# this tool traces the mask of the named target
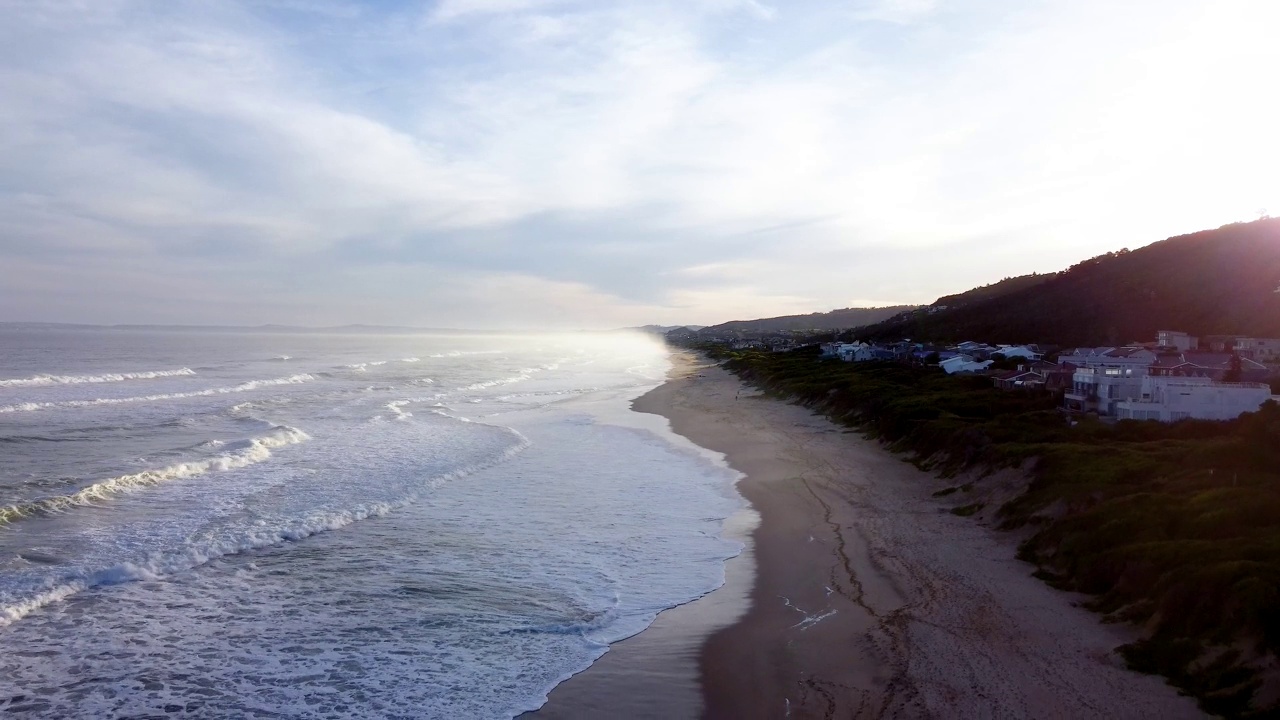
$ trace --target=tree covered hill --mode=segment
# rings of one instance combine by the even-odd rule
[[[917,306],[903,305],[878,308],[855,308],[839,309],[824,313],[784,316],[751,320],[732,321],[704,328],[698,332],[702,337],[741,334],[755,334],[787,331],[828,330],[852,329],[873,324],[913,309]]]
[[[1019,282],[1031,277],[1045,278],[1013,291],[953,306],[940,299],[934,308],[905,313],[854,333],[859,339],[976,340],[1001,343],[1038,342],[1068,346],[1114,344],[1154,338],[1159,329],[1181,330],[1195,335],[1232,334],[1280,338],[1280,218],[1269,218],[1171,238],[1134,251],[1123,250],[1086,260],[1058,274],[1014,278]],[[998,283],[953,298],[996,287]]]
[[[1043,274],[1034,274],[1006,278],[1000,281],[969,290],[965,292],[942,297],[937,300],[931,307],[952,309],[1000,297],[1038,285],[1056,277],[1057,273]]]

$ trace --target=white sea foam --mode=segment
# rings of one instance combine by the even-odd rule
[[[83,407],[157,401],[219,395],[252,391],[266,387],[303,383],[315,380],[314,376],[307,374],[300,374],[287,377],[265,380],[250,381],[235,386],[178,393],[172,393],[120,398],[104,398],[48,402],[29,402],[12,405],[0,406],[0,413],[29,412],[49,409]]]
[[[397,420],[406,420],[412,417],[412,413],[405,411],[402,408],[412,402],[408,400],[392,401],[385,406],[393,412],[394,416]]]
[[[0,508],[0,525],[7,524],[28,516],[49,514],[107,499],[116,495],[174,480],[245,467],[265,461],[271,457],[271,450],[306,441],[310,438],[304,431],[288,426],[278,426],[265,435],[237,443],[227,444],[237,449],[217,456],[201,460],[181,463],[163,468],[118,476],[97,482],[74,493]]]
[[[165,370],[138,372],[112,373],[97,375],[38,375],[26,378],[0,380],[0,387],[21,387],[116,382],[196,375],[194,370],[185,367],[174,370]]]
[[[397,499],[362,503],[346,509],[322,510],[300,518],[278,518],[273,521],[263,520],[254,525],[229,528],[222,535],[197,541],[174,553],[154,553],[142,562],[123,562],[98,571],[88,571],[65,577],[32,595],[20,598],[9,598],[0,608],[0,627],[10,625],[42,607],[65,599],[89,588],[138,580],[153,580],[202,565],[217,558],[304,539],[321,532],[338,529],[367,518],[383,516],[416,501],[421,493],[410,492]],[[500,426],[489,426],[500,428],[514,437],[516,441],[492,458],[431,477],[425,483],[423,490],[439,486],[509,460],[532,445],[528,438],[514,429]],[[274,440],[255,438],[250,444],[255,447],[261,444],[265,449],[307,440],[308,436],[295,428],[281,426]],[[149,473],[109,480],[104,483],[129,482],[126,478],[141,477]],[[10,520],[0,509],[0,524]],[[48,508],[55,512],[71,504]],[[164,478],[144,484],[154,484],[171,478]],[[165,474],[170,468],[155,474]]]

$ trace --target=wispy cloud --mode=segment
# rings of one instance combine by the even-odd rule
[[[1280,17],[1280,8],[1262,0],[1078,2],[984,0],[959,6],[926,0],[856,2],[496,0],[366,3],[320,0],[195,4],[116,0],[76,3],[0,0],[0,284],[21,300],[3,304],[9,319],[143,321],[187,313],[191,321],[386,322],[467,325],[537,320],[612,326],[628,319],[713,321],[753,312],[820,310],[864,300],[920,301],[1019,272],[1056,269],[1091,254],[1241,218],[1257,207],[1280,207],[1269,73],[1280,55],[1265,33]],[[509,303],[501,288],[519,288],[520,303]]]

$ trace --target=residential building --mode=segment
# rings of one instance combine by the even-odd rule
[[[1120,347],[1079,348],[1061,353],[1058,358],[1059,365],[1071,364],[1079,368],[1111,368],[1144,369],[1157,360],[1157,354],[1141,346],[1126,346]]]
[[[1065,382],[1061,377],[1063,373],[1059,365],[1043,361],[1036,361],[1019,364],[1016,370],[1000,373],[992,376],[995,387],[1006,390],[1025,389],[1060,391],[1071,382],[1070,373],[1066,375]],[[1056,387],[1050,387],[1051,380],[1056,383]]]
[[[997,348],[995,352],[1002,355],[1007,358],[1019,358],[1031,360],[1037,360],[1041,357],[1040,353],[1036,352],[1025,346],[1012,346],[1002,345]]]
[[[1258,338],[1249,338],[1245,337],[1236,339],[1234,350],[1241,356],[1264,363],[1275,363],[1280,362],[1280,339]]]
[[[1182,377],[1203,377],[1218,381],[1231,380],[1234,373],[1236,381],[1263,381],[1271,374],[1269,370],[1263,363],[1228,352],[1217,353],[1196,351],[1180,353],[1161,353],[1149,369],[1152,376]]]
[[[1247,412],[1257,411],[1262,404],[1274,398],[1268,385],[1261,383],[1225,383],[1202,377],[1149,376],[1143,379],[1139,397],[1116,403],[1116,413],[1121,419],[1152,420],[1171,422],[1190,418],[1210,420],[1231,420]]]
[[[996,387],[1003,390],[1016,390],[1020,389],[1031,390],[1044,388],[1046,377],[1042,372],[1030,368],[1023,364],[1016,370],[1010,371],[993,376],[993,381]]]
[[[897,356],[894,350],[882,348],[860,342],[853,343],[827,343],[822,346],[822,355],[826,357],[836,357],[847,362],[860,362],[872,360],[894,360]]]
[[[976,372],[984,370],[992,364],[992,360],[978,361],[967,355],[958,355],[940,362],[939,365],[947,374],[953,374],[959,372]]]
[[[1073,385],[1064,394],[1064,404],[1067,409],[1080,412],[1096,411],[1099,415],[1114,416],[1117,403],[1138,398],[1141,394],[1142,382],[1147,375],[1147,369],[1143,367],[1087,367],[1077,369],[1072,375]]]
[[[1196,349],[1199,343],[1198,338],[1183,332],[1163,330],[1157,332],[1157,345],[1166,348],[1173,348],[1183,352]]]

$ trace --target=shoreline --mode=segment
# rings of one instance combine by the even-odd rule
[[[606,653],[589,666],[561,682],[548,693],[548,700],[541,708],[518,715],[521,720],[566,720],[601,717],[646,718],[698,718],[706,712],[700,674],[700,657],[705,642],[715,632],[736,623],[748,610],[754,581],[754,533],[760,517],[744,497],[742,506],[723,522],[723,537],[742,543],[742,551],[725,562],[725,583],[692,601],[661,611],[650,626],[633,636],[612,644]],[[697,372],[702,361],[688,353],[672,353],[672,366],[663,384],[634,399],[629,407],[635,412],[666,417],[663,411],[674,400],[670,395],[678,389],[678,382]]]
[[[700,446],[724,454],[730,466],[744,475],[736,487],[761,517],[751,535],[749,602],[736,620],[698,621],[673,629],[667,617],[727,602],[730,584],[686,605],[663,612],[648,630],[611,648],[602,660],[555,689],[538,717],[591,717],[604,712],[616,717],[799,718],[820,717],[1197,718],[1206,716],[1161,679],[1127,670],[1113,649],[1133,638],[1131,629],[1103,623],[1078,605],[1084,597],[1057,591],[1031,576],[1032,567],[1016,559],[1016,538],[952,514],[930,494],[945,482],[889,453],[886,449],[799,406],[765,397],[707,359],[678,351],[667,383],[633,402],[634,410],[666,416],[673,431]],[[661,663],[662,638],[674,630],[703,637],[691,671],[687,649],[667,666],[684,697],[691,682],[701,690],[700,702],[669,705],[666,712],[648,712],[665,685],[648,684],[647,699],[631,694],[645,683],[609,682],[610,676],[643,680],[645,663]],[[726,577],[742,585],[744,573],[726,566]]]

